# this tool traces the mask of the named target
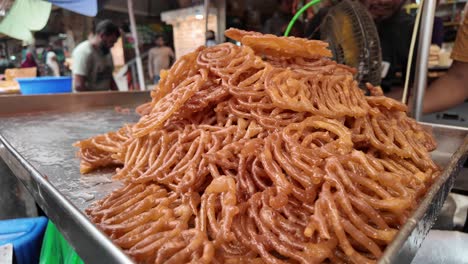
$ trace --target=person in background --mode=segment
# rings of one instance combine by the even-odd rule
[[[414,23],[414,18],[405,12],[402,7],[406,1],[401,0],[360,0],[367,7],[375,22],[379,36],[382,53],[382,64],[388,64],[388,70],[386,74],[382,79],[381,86],[385,92],[389,92],[393,89],[394,91],[403,86],[403,81],[405,77],[409,51]],[[396,75],[401,72],[401,76]]]
[[[9,61],[8,60],[4,55],[0,55],[0,67],[7,67],[9,65]]]
[[[444,41],[445,29],[444,31],[443,19],[440,17],[436,16],[434,17],[434,21],[433,30],[432,39],[431,43],[434,44],[439,45],[437,46],[441,47]]]
[[[320,3],[320,8],[317,13],[315,13],[313,17],[310,19],[308,19],[307,23],[305,26],[305,37],[311,39],[316,39],[316,40],[320,39],[320,26],[322,22],[328,13],[329,10],[332,5],[332,1],[324,1],[322,0]],[[312,9],[313,8],[309,8],[308,10]]]
[[[278,6],[279,6],[278,10],[274,13],[272,17],[267,20],[266,21],[263,28],[262,33],[268,34],[272,34],[278,36],[282,36],[286,30],[287,27],[290,21],[293,17],[292,10],[293,12],[293,6],[294,0],[278,0]],[[296,21],[296,22],[289,35],[291,36],[302,37],[303,35],[303,25],[300,20]]]
[[[156,47],[152,48],[149,52],[148,65],[149,76],[151,80],[153,80],[156,85],[160,79],[160,71],[164,69],[168,69],[170,65],[171,59],[174,59],[175,57],[174,53],[170,47],[165,46],[165,42],[163,36],[156,36],[155,43]]]
[[[428,88],[425,95],[423,103],[423,113],[430,113],[444,110],[462,103],[468,99],[468,14],[465,14],[463,22],[458,31],[457,35],[451,55],[453,63],[447,73],[432,83]]]
[[[206,46],[208,47],[215,46],[217,43],[215,39],[215,32],[212,30],[208,30],[206,33]]]
[[[73,87],[75,92],[88,91],[118,90],[114,81],[113,76],[114,65],[110,51],[120,35],[120,31],[118,27],[109,20],[105,20],[97,24],[93,35],[87,40],[79,44],[74,50],[72,54],[73,64],[72,68],[73,80]]]
[[[60,76],[60,69],[59,65],[57,61],[57,57],[54,51],[48,51],[46,55],[46,63],[48,70],[48,75],[51,76],[56,76],[56,77]]]
[[[25,60],[22,62],[20,67],[22,68],[26,68],[37,67],[37,64],[33,55],[32,52],[28,52],[27,51]]]

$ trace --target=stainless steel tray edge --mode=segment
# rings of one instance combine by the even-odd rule
[[[379,259],[378,264],[403,263],[411,263],[427,234],[433,225],[449,193],[452,188],[459,171],[468,156],[468,136],[466,136],[463,143],[453,155],[441,175],[432,186],[418,207],[398,233],[394,240],[386,249],[382,257]]]
[[[83,260],[87,263],[102,263],[103,259],[112,263],[135,263],[107,238],[97,227],[89,221],[87,217],[82,213],[50,183],[6,141],[4,137],[0,134],[0,156],[20,180],[26,187],[39,205],[61,231],[62,235],[67,239]],[[53,208],[59,208],[64,212],[63,216],[49,211]]]
[[[151,101],[150,91],[129,91],[125,92],[107,91],[98,91],[94,92],[67,93],[63,94],[16,95],[4,96],[0,96],[0,117],[19,115],[33,113],[57,111],[64,112],[74,112],[86,110],[91,108],[113,106],[120,106],[135,105]]]
[[[39,169],[35,169],[30,162],[21,155],[4,137],[0,134],[0,159],[4,160],[16,176],[20,179],[54,223],[86,263],[133,263],[130,259],[88,220],[86,216],[45,178],[41,174]],[[457,130],[457,135],[461,139],[455,144],[451,144],[452,148],[451,153],[458,149],[455,154],[451,156],[449,163],[444,164],[445,169],[443,173],[430,189],[420,205],[413,213],[410,219],[402,228],[394,240],[387,248],[378,263],[411,263],[411,262],[436,218],[452,186],[461,166],[468,154],[468,138],[464,138],[464,143],[460,145],[463,138],[460,128],[440,125],[423,123],[424,125],[443,130]],[[129,93],[102,93],[19,97],[12,98],[0,97],[0,116],[6,116],[38,113],[78,111],[92,107],[111,106],[119,105],[123,106],[150,100],[148,93],[142,92],[135,94]],[[452,133],[446,137],[455,137]],[[53,213],[54,207],[58,210]],[[56,212],[64,212],[63,215]]]

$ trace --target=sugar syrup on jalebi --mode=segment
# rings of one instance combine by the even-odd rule
[[[142,118],[135,124],[127,124],[120,130],[77,142],[83,174],[102,167],[119,165],[114,178],[124,182],[125,186],[99,201],[86,211],[92,221],[132,258],[140,263],[375,263],[439,173],[439,169],[430,158],[429,152],[436,147],[433,137],[405,113],[406,106],[384,96],[378,87],[369,86],[371,96],[365,96],[353,79],[354,69],[333,62],[326,43],[229,29],[226,35],[244,44],[240,47],[227,43],[208,48],[202,47],[178,60],[170,70],[162,72],[160,85],[151,93],[152,101],[137,108]]]

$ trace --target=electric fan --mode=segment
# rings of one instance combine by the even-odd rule
[[[358,72],[355,77],[361,88],[365,88],[365,84],[368,82],[375,86],[380,85],[381,79],[381,53],[379,37],[375,24],[371,16],[363,5],[357,1],[347,0],[343,0],[336,5],[332,6],[322,22],[320,27],[321,39],[329,43],[329,47],[332,52],[334,59],[338,62],[356,68]]]

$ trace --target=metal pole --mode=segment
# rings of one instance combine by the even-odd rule
[[[132,88],[134,89],[128,89],[131,90],[137,90],[137,77],[135,69],[135,65],[133,63],[129,64],[131,65],[130,67],[132,79]]]
[[[424,95],[427,84],[428,65],[429,53],[431,42],[433,27],[436,4],[436,0],[425,0],[422,11],[421,29],[419,33],[419,37],[418,54],[416,62],[416,73],[415,84],[416,92],[414,97],[412,113],[414,118],[418,121],[420,121],[422,116],[422,111]]]
[[[8,42],[7,40],[4,41],[5,45],[5,49],[6,57],[9,61],[10,58],[10,54],[9,51]]]
[[[218,0],[216,1],[217,13],[217,30],[216,35],[217,43],[221,43],[225,42],[225,39],[224,32],[226,29],[226,0]]]
[[[137,68],[138,76],[138,80],[140,88],[140,90],[145,90],[145,83],[143,69],[142,61],[140,55],[139,45],[135,19],[133,5],[133,0],[127,0],[130,23],[130,28],[134,41],[135,57]]]
[[[208,26],[209,10],[209,2],[211,1],[207,0],[204,0],[204,4],[205,18],[205,46],[206,44],[206,34],[208,31]]]

